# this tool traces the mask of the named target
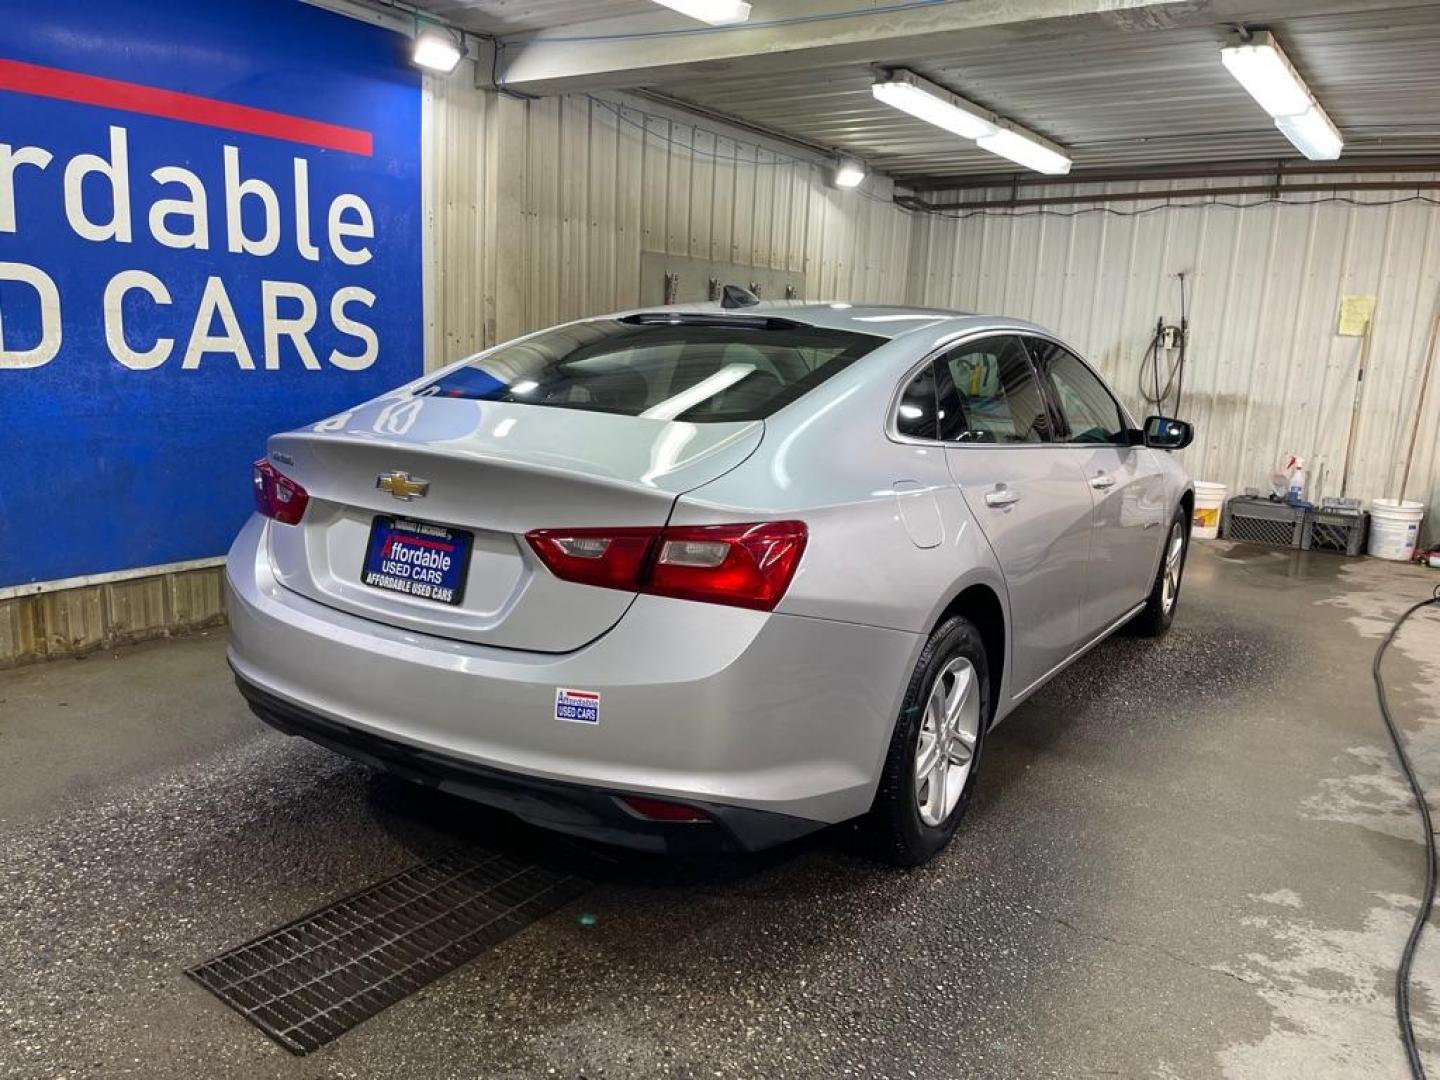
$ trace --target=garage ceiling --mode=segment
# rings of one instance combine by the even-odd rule
[[[1015,166],[873,101],[869,89],[876,65],[905,66],[1062,144],[1071,154],[1076,172],[1207,165],[1225,161],[1303,160],[1220,64],[1218,51],[1233,23],[1272,28],[1346,138],[1344,161],[1440,155],[1440,3],[1367,0],[1243,4],[1229,0],[1182,0],[1134,10],[895,39],[878,32],[863,48],[796,48],[756,50],[755,55],[647,68],[631,84],[820,146],[857,154],[876,170],[921,187],[1013,174]],[[692,25],[645,0],[582,0],[578,2],[508,2],[504,0],[424,0],[422,6],[480,33],[605,35],[608,27]],[[787,4],[756,4],[755,17],[785,17]],[[520,37],[504,44],[507,59],[539,39]],[[661,39],[650,50],[673,49],[676,38]],[[602,85],[625,85],[614,73]],[[571,50],[595,47],[572,39]],[[865,6],[852,1],[841,6],[852,11]]]
[[[1004,48],[953,48],[940,55],[906,58],[907,67],[1068,147],[1076,169],[1168,165],[1242,159],[1298,157],[1290,144],[1219,62],[1222,34],[1211,28],[1185,28],[1139,34],[1112,33],[1031,41]],[[1438,152],[1440,143],[1440,4],[1401,12],[1276,20],[1270,25],[1346,137],[1345,156]],[[682,80],[659,87],[679,98],[863,156],[873,168],[904,178],[943,178],[1015,171],[1009,163],[891,109],[871,98],[872,71],[864,64],[757,77],[735,75]]]
[[[619,17],[648,15],[658,11],[652,0],[421,0],[414,5],[469,31],[488,35],[502,36]]]

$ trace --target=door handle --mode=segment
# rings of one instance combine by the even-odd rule
[[[998,485],[997,489],[985,493],[985,501],[988,506],[1000,508],[1006,507],[1018,502],[1021,497],[1021,492]]]
[[[1114,477],[1104,473],[1100,473],[1091,478],[1089,482],[1091,487],[1097,489],[1107,489],[1114,486],[1115,482]]]

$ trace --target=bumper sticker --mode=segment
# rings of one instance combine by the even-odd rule
[[[595,724],[599,723],[599,712],[601,697],[600,693],[562,688],[556,688],[554,713],[555,719],[578,723]]]

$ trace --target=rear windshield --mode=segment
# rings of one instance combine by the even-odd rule
[[[498,349],[441,377],[422,392],[432,395],[520,403],[690,422],[720,422],[762,419],[806,393],[885,341],[880,337],[812,327],[780,319],[710,317],[678,322],[671,317],[644,316],[564,326]]]

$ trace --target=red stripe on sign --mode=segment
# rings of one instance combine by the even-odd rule
[[[454,551],[453,544],[440,541],[416,537],[393,537],[393,542],[411,546],[426,547],[446,551]]]
[[[592,693],[572,690],[563,690],[562,694],[569,697],[591,700],[599,700],[600,695],[596,693]]]
[[[373,141],[371,132],[193,95],[0,58],[0,89],[84,104],[93,105],[284,140],[366,156],[373,154]]]

